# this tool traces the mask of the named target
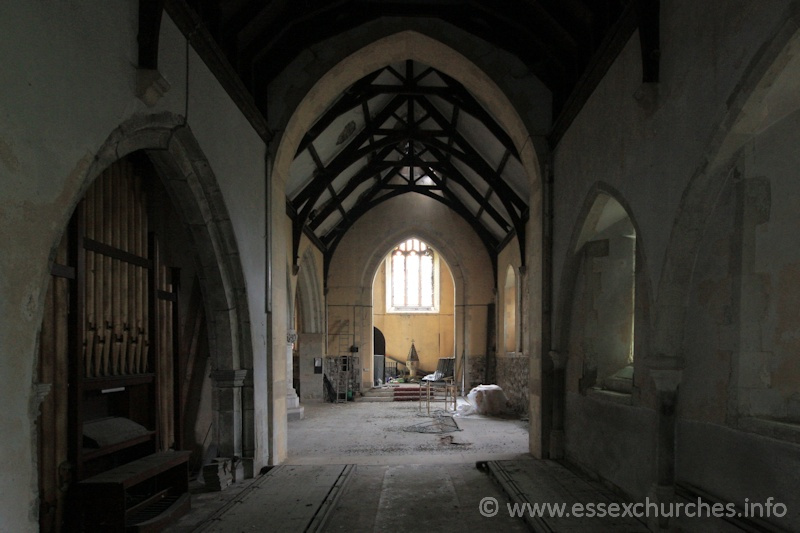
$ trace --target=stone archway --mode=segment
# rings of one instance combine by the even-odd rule
[[[523,307],[530,310],[528,317],[534,330],[538,330],[541,323],[542,259],[542,196],[539,159],[523,121],[508,99],[487,74],[456,50],[432,38],[414,31],[404,31],[376,41],[356,52],[336,65],[312,87],[290,118],[275,152],[272,176],[273,213],[282,213],[282,202],[287,193],[286,180],[299,143],[305,133],[334,100],[353,82],[389,63],[411,59],[422,62],[447,74],[462,83],[493,115],[510,136],[519,151],[522,164],[532,186],[529,201],[529,218],[525,246],[527,257],[521,258],[528,270],[521,291],[526,301]],[[530,402],[531,430],[530,448],[533,455],[542,456],[542,395],[539,385],[542,375],[541,342],[532,336],[523,351],[531,355],[530,383],[537,385],[531,388]],[[290,240],[291,230],[287,221],[278,216],[273,216],[275,232],[277,246],[283,246]],[[273,317],[274,327],[281,328],[280,317]],[[278,268],[286,268],[279,261]]]
[[[252,379],[245,385],[252,366],[252,350],[245,284],[232,227],[215,176],[199,145],[182,117],[167,113],[138,117],[121,125],[109,135],[71,193],[72,201],[65,218],[68,218],[93,181],[111,164],[131,153],[141,151],[148,155],[168,192],[175,208],[189,229],[198,254],[200,278],[208,329],[209,350],[212,358],[213,414],[216,441],[222,455],[243,457],[240,467],[251,476],[256,455],[252,404],[253,394],[243,394],[243,387],[253,388]],[[61,235],[50,247],[54,252]]]

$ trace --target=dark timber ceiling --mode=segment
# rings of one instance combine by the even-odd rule
[[[637,26],[646,27],[648,32],[641,37],[648,63],[657,65],[658,35],[651,27],[658,19],[659,0],[398,0],[185,0],[199,17],[257,102],[270,81],[309,46],[379,18],[390,17],[409,17],[444,21],[518,57],[553,93],[554,113],[559,114],[582,79],[588,75],[615,37],[626,40]],[[645,78],[657,77],[657,71],[645,73]]]
[[[308,131],[299,148],[289,176],[287,209],[294,222],[295,255],[303,232],[326,254],[326,265],[343,235],[358,218],[384,201],[404,193],[418,193],[445,204],[471,224],[493,259],[514,234],[523,248],[529,189],[515,146],[491,116],[459,82],[422,64],[410,62],[387,66],[354,83]],[[517,57],[552,93],[553,112],[550,142],[555,144],[637,27],[642,51],[642,81],[658,81],[659,47],[658,32],[659,0],[503,0],[481,1],[433,0],[153,0],[142,0],[140,7],[140,66],[154,69],[160,6],[164,6],[266,140],[272,136],[265,124],[267,86],[309,46],[382,17],[433,19],[451,24]]]
[[[441,202],[463,217],[473,228],[491,254],[496,253],[500,244],[511,234],[523,234],[527,214],[528,182],[515,147],[506,133],[459,82],[436,70],[411,60],[402,64],[386,66],[353,84],[316,123],[301,142],[288,179],[289,208],[296,225],[296,240],[303,229],[325,249],[332,252],[348,228],[363,214],[387,200],[405,193],[416,193]]]

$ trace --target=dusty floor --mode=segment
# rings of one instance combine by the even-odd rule
[[[528,423],[520,420],[494,418],[477,415],[453,418],[458,430],[441,433],[423,433],[418,431],[437,431],[437,419],[429,417],[424,407],[421,413],[417,401],[380,403],[352,402],[335,404],[327,403],[305,403],[305,419],[289,422],[289,464],[317,464],[336,463],[386,465],[400,464],[467,463],[482,460],[512,459],[528,453]]]
[[[528,457],[528,425],[526,421],[494,418],[477,415],[441,419],[429,416],[424,408],[421,412],[417,401],[377,403],[353,402],[337,404],[319,402],[304,403],[305,419],[289,422],[289,458],[284,465],[352,464],[357,466],[325,529],[332,531],[390,531],[404,522],[403,516],[419,524],[425,514],[434,520],[444,519],[452,526],[460,525],[463,532],[465,522],[477,525],[483,521],[477,511],[477,503],[486,493],[502,499],[501,491],[489,477],[475,468],[476,461],[510,459]],[[196,484],[190,513],[168,529],[168,533],[185,533],[209,529],[250,493],[260,478],[235,484],[222,492],[204,492]],[[422,503],[416,508],[405,503],[404,493],[421,484],[443,493]],[[524,527],[515,520],[498,519],[482,525],[478,530],[496,525],[510,531],[523,531]]]
[[[539,518],[511,516],[509,504],[620,502],[619,497],[604,486],[580,476],[559,463],[534,459],[528,453],[527,423],[519,420],[472,416],[454,419],[421,416],[416,402],[363,403],[353,402],[345,404],[305,403],[305,419],[289,422],[289,460],[261,476],[236,484],[223,491],[193,494],[191,512],[166,531],[170,533],[226,533],[230,531],[311,532],[363,531],[377,533],[419,531],[466,532],[501,531],[545,531],[646,532],[645,520],[583,517],[547,514]],[[671,522],[673,531],[736,531],[735,527],[716,519],[680,519]],[[495,507],[484,507],[487,501]]]

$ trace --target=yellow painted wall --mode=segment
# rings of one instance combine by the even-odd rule
[[[385,262],[381,263],[373,285],[373,298],[374,326],[382,331],[386,339],[386,355],[402,361],[406,360],[413,339],[420,361],[420,369],[432,372],[436,369],[439,357],[454,357],[455,319],[455,300],[453,276],[448,266],[440,256],[440,305],[438,314],[426,313],[386,313],[386,269]]]

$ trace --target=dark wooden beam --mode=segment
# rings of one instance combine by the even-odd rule
[[[253,97],[218,45],[195,12],[186,4],[185,0],[164,0],[164,8],[229,96],[265,143],[269,143],[273,139],[273,134],[269,129],[265,117],[257,106]]]
[[[327,235],[322,239],[331,254],[335,251],[346,232],[356,221],[369,211],[384,202],[399,195],[414,192],[435,200],[450,208],[465,220],[476,232],[490,256],[494,254],[499,242],[488,231],[485,227],[476,220],[463,205],[457,202],[452,202],[442,196],[434,194],[423,188],[406,188],[393,190],[388,193],[368,202],[362,202],[350,211],[350,219],[345,223],[336,226],[335,230]]]
[[[443,97],[452,104],[456,105],[480,121],[515,158],[519,159],[519,153],[511,138],[507,133],[494,119],[461,83],[443,73],[438,73],[442,78],[454,92]]]
[[[595,53],[586,69],[558,113],[548,138],[551,148],[555,148],[565,133],[631,37],[637,26],[636,14],[632,4],[628,4],[620,16],[605,35],[603,41]]]
[[[338,117],[360,105],[365,105],[368,100],[379,93],[372,94],[369,88],[370,84],[382,73],[384,69],[379,69],[358,81],[345,91],[342,95],[314,124],[304,136],[299,145],[296,153],[299,154],[336,120]],[[365,113],[365,124],[367,117]]]
[[[642,60],[642,83],[655,83],[659,82],[660,58],[660,0],[634,0],[637,14]]]
[[[138,43],[138,67],[144,69],[156,70],[158,67],[158,58],[160,30],[162,15],[164,8],[164,0],[139,0],[138,27],[137,39]]]
[[[355,135],[346,147],[325,167],[325,171],[317,175],[291,202],[302,215],[301,206],[306,203],[302,210],[307,213],[330,181],[355,162],[371,153],[401,140],[386,137],[368,145],[362,149],[362,147],[372,135],[372,128],[366,127]],[[387,120],[396,109],[403,105],[404,99],[400,97],[396,97],[382,110],[374,117],[374,124],[381,124]]]
[[[517,209],[521,210],[527,207],[527,203],[503,180],[472,145],[457,132],[454,132],[453,136],[456,143],[462,151],[449,149],[448,145],[435,139],[425,141],[431,145],[454,156],[471,167],[483,179],[491,186],[497,189],[499,196],[503,201],[512,218],[517,215]],[[427,100],[420,100],[421,104],[442,127],[446,127],[448,123],[447,119]]]

